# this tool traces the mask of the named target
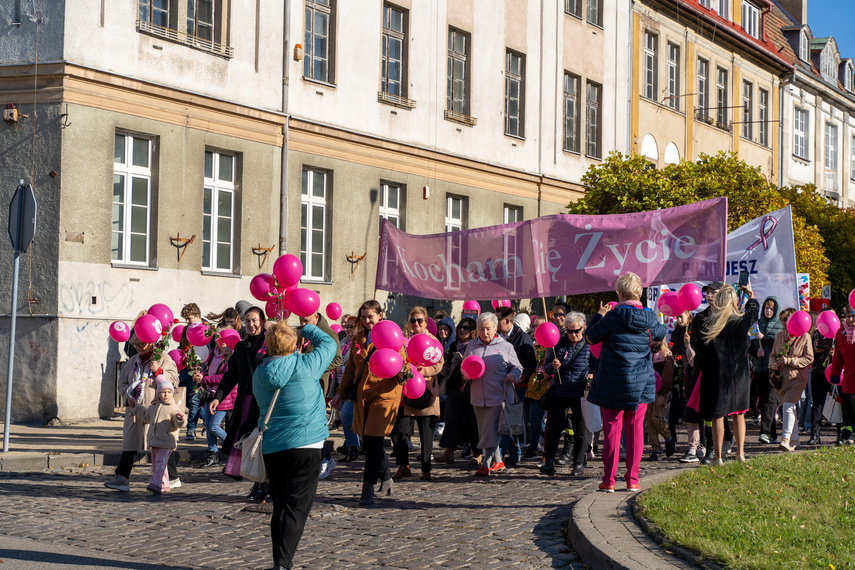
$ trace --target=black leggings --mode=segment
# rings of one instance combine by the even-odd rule
[[[573,430],[573,461],[575,466],[584,464],[588,450],[586,441],[588,433],[581,410],[581,397],[574,397],[553,395],[550,400],[547,419],[546,436],[544,447],[544,458],[554,460],[557,453],[561,433],[565,428],[568,408],[570,411],[570,418]]]
[[[395,428],[397,435],[394,441],[394,452],[397,466],[409,466],[409,452],[408,439],[411,429],[411,423],[415,423],[419,430],[422,457],[421,464],[421,471],[429,473],[431,469],[431,458],[433,443],[433,428],[435,424],[433,416],[404,416],[399,414]]]
[[[118,464],[115,470],[116,475],[119,475],[129,479],[135,460],[136,462],[137,452],[133,451],[122,451]],[[177,465],[177,453],[173,450],[169,457],[167,464],[167,470],[169,475],[169,479],[173,480],[178,478]]]
[[[322,449],[308,448],[296,448],[263,455],[265,466],[269,476],[269,489],[273,502],[273,512],[270,524],[274,566],[292,567],[294,557],[316,494],[322,458]]]
[[[384,437],[364,435],[362,439],[363,443],[363,449],[365,453],[365,461],[363,477],[363,481],[372,485],[376,484],[378,479],[383,481],[388,480],[391,476],[388,460],[384,447]]]

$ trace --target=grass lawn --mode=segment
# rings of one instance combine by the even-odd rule
[[[753,569],[812,568],[836,569],[855,568],[855,450],[848,446],[792,454],[764,455],[749,459],[745,464],[731,461],[720,467],[702,466],[652,488],[639,498],[640,513],[670,542],[696,551],[728,568]]]

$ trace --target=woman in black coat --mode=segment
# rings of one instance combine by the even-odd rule
[[[699,377],[699,414],[701,419],[712,422],[715,459],[712,464],[723,464],[724,416],[733,416],[734,433],[737,449],[737,461],[744,461],[745,415],[749,407],[750,377],[748,353],[751,340],[748,335],[750,327],[758,320],[759,304],[754,298],[749,284],[743,288],[749,299],[743,312],[739,309],[737,293],[732,286],[725,284],[712,299],[709,308],[698,315],[692,322],[691,344],[696,353],[693,372]]]

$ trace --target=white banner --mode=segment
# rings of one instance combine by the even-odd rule
[[[755,297],[762,302],[766,297],[773,296],[778,297],[780,310],[788,307],[799,308],[799,299],[791,208],[788,206],[752,220],[727,235],[726,282],[736,286],[740,271],[747,271]],[[678,290],[681,284],[674,284],[669,286],[648,288],[648,306],[653,310],[661,290]],[[700,287],[707,282],[696,282]]]

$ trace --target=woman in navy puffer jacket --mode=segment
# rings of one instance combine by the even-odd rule
[[[587,398],[590,403],[601,407],[604,440],[603,447],[604,477],[599,489],[606,492],[614,492],[624,415],[628,422],[625,482],[629,491],[639,490],[638,477],[639,464],[643,453],[643,432],[646,407],[655,399],[655,379],[650,346],[652,341],[664,339],[667,331],[653,312],[643,309],[640,300],[642,289],[641,280],[636,274],[629,272],[618,278],[616,286],[619,302],[615,309],[602,308],[592,319],[585,338],[589,344],[603,343],[597,369]]]

